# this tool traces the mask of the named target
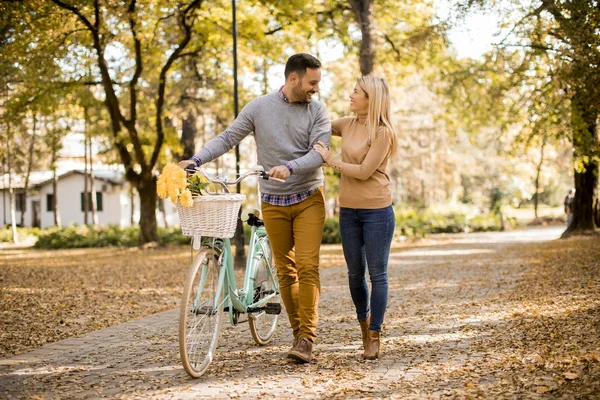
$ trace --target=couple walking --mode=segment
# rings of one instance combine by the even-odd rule
[[[388,158],[395,149],[395,133],[389,119],[390,102],[387,84],[383,78],[367,76],[359,78],[350,96],[350,109],[357,115],[330,121],[325,105],[311,98],[318,92],[321,78],[321,62],[311,55],[300,53],[289,57],[285,69],[285,83],[278,91],[255,99],[246,105],[231,126],[211,141],[191,159],[178,163],[183,168],[194,163],[199,166],[224,154],[254,131],[258,161],[271,176],[286,180],[285,184],[260,181],[261,205],[264,222],[273,250],[282,297],[295,338],[287,356],[300,362],[309,362],[317,336],[318,304],[320,294],[319,255],[325,215],[322,164],[326,163],[341,173],[339,200],[340,204],[340,227],[343,249],[348,268],[349,287],[361,329],[365,359],[379,358],[380,335],[387,303],[388,288],[387,265],[395,221],[389,187],[389,179],[385,172]],[[342,160],[334,156],[329,147],[331,134],[342,137]],[[370,292],[366,279],[367,268],[371,283]]]

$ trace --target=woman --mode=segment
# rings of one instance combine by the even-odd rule
[[[325,144],[318,142],[314,147],[322,156],[326,163],[341,173],[339,198],[340,208],[340,229],[344,254],[348,269],[349,287],[361,328],[364,350],[363,359],[377,359],[380,354],[380,334],[387,305],[388,291],[387,265],[395,222],[388,176],[385,172],[388,159],[395,151],[395,131],[390,121],[390,99],[388,87],[384,78],[368,76],[358,79],[350,98],[350,110],[356,113],[356,117],[343,117],[332,122],[332,135],[342,136],[342,155],[341,160],[335,158]],[[371,283],[371,294],[366,279],[367,268]]]

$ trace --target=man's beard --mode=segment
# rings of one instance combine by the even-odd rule
[[[316,93],[314,91],[310,91],[306,92],[302,90],[302,84],[300,81],[297,86],[293,88],[293,92],[295,99],[296,102],[309,102],[312,100],[309,96],[308,93],[309,93],[313,95]]]

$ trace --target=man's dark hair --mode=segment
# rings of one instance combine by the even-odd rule
[[[299,53],[291,56],[287,61],[284,74],[286,81],[291,74],[295,72],[301,77],[306,73],[306,68],[320,68],[321,64],[319,60],[313,56],[309,54],[303,53]]]

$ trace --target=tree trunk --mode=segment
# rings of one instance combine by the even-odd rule
[[[540,159],[536,167],[535,187],[534,200],[534,217],[536,221],[538,218],[539,192],[540,194],[540,177],[543,164],[544,160],[544,153],[546,142],[546,136],[544,133],[543,142],[542,140]]]
[[[594,206],[598,199],[598,180],[599,166],[597,161],[589,154],[591,149],[598,146],[597,116],[593,109],[594,107],[586,104],[592,100],[577,92],[572,100],[572,116],[574,157],[576,165],[582,164],[584,169],[576,167],[574,171],[575,194],[573,204],[571,224],[561,237],[567,237],[574,234],[591,234],[595,233]]]
[[[97,200],[96,195],[95,180],[94,169],[93,165],[92,144],[91,137],[88,137],[88,143],[89,165],[90,188],[91,194],[91,201],[92,221],[93,227],[98,225]]]
[[[183,147],[183,152],[181,156],[182,160],[190,159],[195,153],[195,140],[197,133],[196,121],[197,117],[194,111],[189,110],[187,116],[182,122],[182,130],[181,143]]]
[[[600,199],[597,193],[594,209],[594,220],[596,227],[600,227]]]
[[[140,179],[136,188],[139,194],[140,202],[140,227],[139,244],[142,245],[149,243],[158,242],[156,208],[157,201],[156,184],[156,179],[151,174],[150,176]]]
[[[30,144],[28,151],[28,156],[26,173],[24,183],[24,201],[22,205],[21,220],[21,226],[25,227],[25,214],[27,210],[27,202],[29,181],[30,175],[33,167],[34,153],[36,133],[37,123],[37,118],[34,112],[32,116],[33,120],[32,134]]]
[[[360,49],[360,55],[359,60],[360,70],[362,75],[368,75],[373,71],[375,60],[376,37],[374,30],[374,20],[372,12],[372,0],[349,0],[350,5],[354,13],[362,35]]]
[[[84,225],[89,225],[89,219],[88,221],[89,213],[89,201],[88,201],[90,197],[89,193],[88,180],[88,148],[87,144],[88,116],[87,107],[84,107],[84,120],[85,124],[84,131],[84,192],[83,196],[84,212]]]
[[[162,202],[161,203],[162,213],[164,222],[164,226],[165,228],[169,228],[169,224],[167,219],[167,215],[166,208],[167,203],[166,199],[159,199],[158,201]]]
[[[12,141],[10,125],[9,123],[7,128],[8,134],[7,152],[8,181],[9,197],[10,213],[11,221],[12,237],[13,243],[18,244],[18,236],[16,226],[16,214],[15,195],[12,184],[12,168],[11,149]]]
[[[134,190],[135,190],[133,186],[130,186],[130,192],[129,190],[131,207],[130,220],[130,226],[133,227],[135,226],[135,207],[134,209],[135,203],[135,197]]]
[[[59,210],[59,201],[57,188],[58,182],[58,178],[56,165],[57,153],[56,146],[53,145],[52,152],[52,164],[53,180],[52,184],[53,194],[53,212],[54,222],[55,226],[59,227],[61,226],[61,222]]]

